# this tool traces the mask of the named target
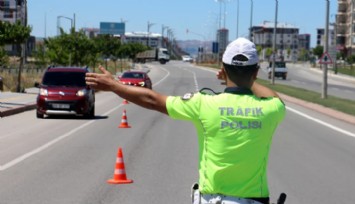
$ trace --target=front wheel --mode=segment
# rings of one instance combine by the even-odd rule
[[[42,114],[37,111],[36,113],[36,117],[42,119],[44,118],[44,114]]]
[[[83,116],[86,118],[94,118],[95,116],[95,106],[93,106],[90,111],[90,112],[87,113]]]

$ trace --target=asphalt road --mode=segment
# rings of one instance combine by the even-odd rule
[[[28,111],[0,119],[0,182],[4,188],[0,188],[0,204],[47,204],[66,203],[101,204],[120,203],[125,204],[148,203],[190,203],[190,188],[192,183],[197,180],[197,143],[194,127],[189,123],[182,121],[174,121],[159,113],[141,108],[133,104],[123,105],[122,99],[111,93],[99,92],[96,96],[96,116],[94,120],[83,119],[72,117],[53,117],[45,119],[36,119],[34,110]],[[277,130],[270,153],[269,178],[272,202],[276,202],[276,198],[282,191],[288,194],[287,204],[312,203],[347,203],[355,201],[355,179],[353,171],[355,167],[355,129],[354,125],[286,101],[287,109],[286,119]],[[210,87],[220,92],[224,89],[215,79],[215,73],[208,70],[195,68],[186,63],[177,62],[164,65],[154,64],[147,65],[151,70],[150,74],[154,85],[153,89],[161,93],[177,95],[195,91],[203,87]],[[128,178],[133,180],[134,184],[112,185],[106,183],[113,175],[117,152],[120,146],[123,151],[126,172]],[[117,128],[121,121],[123,110],[127,110],[127,117],[130,129]]]

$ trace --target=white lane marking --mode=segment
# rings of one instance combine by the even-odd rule
[[[5,165],[0,166],[0,171],[6,170],[7,169],[13,166],[30,157],[48,148],[58,142],[70,136],[81,129],[89,125],[95,121],[91,121],[86,123],[70,131],[65,134],[60,136],[41,146],[21,156],[16,158],[9,162],[4,164]]]
[[[196,73],[190,70],[184,68],[184,70],[189,72],[193,74],[195,88],[198,93],[199,89],[199,88],[197,80]]]
[[[0,165],[0,171],[3,171],[12,167],[26,159],[36,154],[41,152],[55,144],[60,141],[70,136],[89,125],[95,122],[97,120],[93,120],[83,124],[76,128],[58,137],[39,147],[14,159],[9,162],[4,164],[5,165]],[[163,70],[167,72],[167,74],[160,80],[153,85],[153,86],[157,85],[167,78],[170,74],[170,72],[162,67]],[[106,116],[110,114],[122,106],[122,104],[120,104],[120,105],[110,110],[102,115]]]
[[[352,137],[355,137],[355,134],[348,131],[342,129],[330,124],[316,118],[310,116],[306,114],[289,107],[285,107],[289,110],[301,116],[318,123],[322,125],[327,127],[336,131]]]
[[[167,69],[161,67],[159,68],[163,70],[168,73],[162,78],[162,79],[157,82],[153,84],[153,87],[159,84],[167,78],[170,74],[170,73]]]

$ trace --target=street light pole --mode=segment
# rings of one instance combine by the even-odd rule
[[[325,53],[328,53],[329,41],[329,4],[330,4],[329,0],[326,0],[326,12],[325,35]],[[328,65],[325,63],[323,67],[323,73],[322,90],[322,98],[325,99],[327,98],[327,79]]]
[[[249,36],[249,40],[252,41],[252,27],[253,13],[253,0],[251,0],[251,5],[250,20],[250,29]]]
[[[273,58],[272,60],[273,64],[272,62],[271,84],[275,84],[275,67],[276,51],[276,41],[277,37],[276,39],[277,29],[277,21],[278,5],[278,0],[274,0],[276,1],[275,16],[274,29],[273,33],[274,37],[273,44]]]
[[[57,30],[58,28],[57,32],[59,32],[56,34],[60,35],[60,18],[64,18],[70,20],[71,22],[71,30],[73,27],[73,19],[65,16],[57,16]]]
[[[222,5],[221,4],[223,0],[216,0],[214,1],[219,2],[219,20],[218,18],[219,23],[218,21],[219,24],[218,27],[219,25],[218,29],[221,29],[222,13]]]
[[[170,27],[162,25],[162,32],[161,43],[161,47],[164,47],[164,33],[165,29],[168,29]]]
[[[239,0],[237,0],[237,29],[236,38],[240,37],[239,36]]]
[[[354,13],[353,15],[354,7],[354,0],[352,0],[351,3],[351,11],[350,15],[351,15],[350,32],[350,54],[348,54],[348,58],[350,56],[351,58],[352,54],[353,38],[353,27],[354,15],[353,17]]]
[[[147,28],[147,45],[149,48],[150,44],[150,38],[149,40],[150,36],[150,27],[154,25],[154,23],[150,23],[148,20],[147,26],[148,30]]]

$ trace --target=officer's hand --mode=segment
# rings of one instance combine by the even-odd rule
[[[114,78],[111,73],[107,71],[104,67],[100,66],[99,65],[99,69],[102,73],[103,74],[97,73],[86,73],[86,78],[85,76],[86,84],[88,85],[95,89],[105,91],[111,91],[113,90],[115,85],[117,82]]]
[[[224,81],[220,83],[223,85],[227,84],[226,83],[226,77],[224,69],[222,67],[222,69],[218,71],[216,75],[217,77],[217,79],[222,80]]]

